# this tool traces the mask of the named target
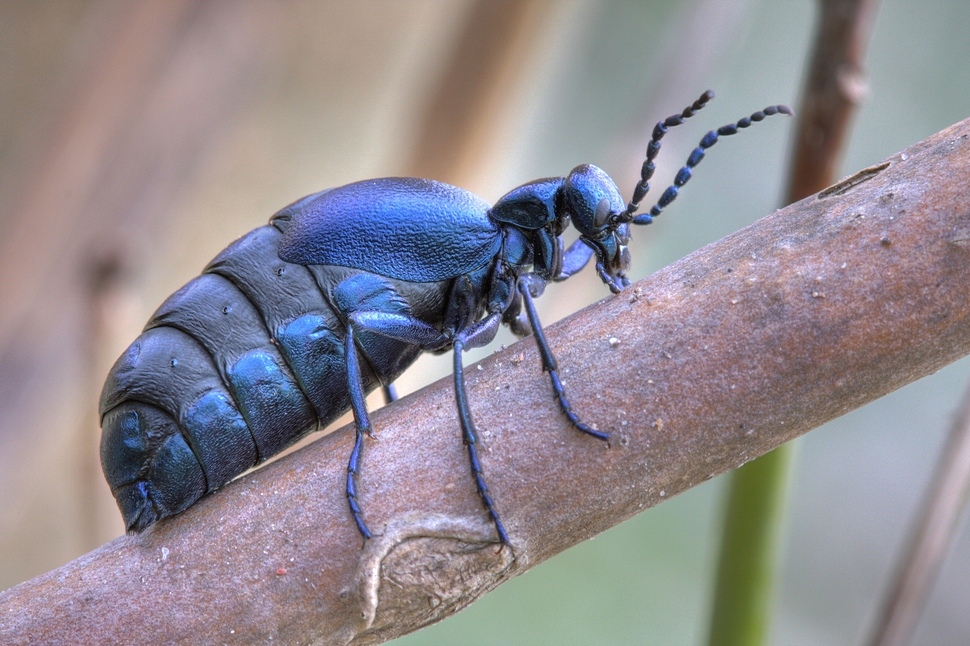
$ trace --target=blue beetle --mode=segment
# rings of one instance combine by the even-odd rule
[[[792,114],[786,106],[774,106],[706,134],[660,199],[647,213],[635,215],[648,190],[663,135],[703,107],[714,95],[709,91],[682,112],[656,124],[633,196],[627,205],[607,173],[592,165],[579,165],[565,177],[539,179],[513,189],[492,206],[465,190],[432,180],[409,178],[372,179],[312,194],[284,208],[262,226],[233,243],[156,311],[144,331],[112,367],[101,396],[103,470],[129,530],[137,533],[162,518],[176,514],[252,466],[272,456],[307,433],[325,426],[351,407],[357,432],[347,471],[346,494],[351,515],[364,539],[371,536],[356,494],[365,436],[373,433],[365,404],[366,393],[380,386],[392,400],[391,384],[423,351],[453,351],[457,408],[476,486],[501,542],[510,543],[487,487],[477,449],[478,441],[466,393],[462,368],[463,351],[490,343],[503,322],[520,336],[533,332],[559,408],[575,429],[601,441],[609,435],[582,422],[570,406],[533,303],[548,282],[566,280],[594,259],[598,275],[615,294],[628,284],[630,224],[647,225],[676,197],[707,150],[723,137],[775,113]],[[579,231],[579,239],[564,252],[561,234],[570,223]]]

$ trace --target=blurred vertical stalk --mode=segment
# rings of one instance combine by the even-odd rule
[[[788,443],[736,470],[731,476],[719,560],[709,643],[713,645],[753,645],[767,642],[778,557],[778,540],[783,520],[794,445]]]
[[[930,592],[959,527],[970,489],[970,389],[968,389],[941,456],[932,484],[922,507],[922,515],[911,539],[908,550],[901,562],[892,588],[883,608],[871,643],[875,646],[903,646],[910,643]]]
[[[496,126],[507,101],[507,94],[520,79],[537,41],[534,34],[542,28],[549,5],[548,0],[476,0],[471,6],[456,49],[437,86],[433,89],[407,170],[409,176],[422,177],[464,186],[481,170],[481,162],[494,138]]]
[[[0,205],[0,382],[15,388],[0,388],[0,441],[0,528],[0,587],[19,581],[94,547],[123,531],[99,465],[97,400],[107,361],[104,342],[120,350],[114,333],[127,315],[108,311],[117,290],[110,266],[134,266],[155,252],[158,230],[197,168],[208,160],[208,147],[243,109],[262,68],[272,57],[288,8],[254,0],[230,3],[177,0],[156,3],[95,0],[65,15],[61,33],[65,42],[52,49],[50,36],[39,37],[24,60],[25,72],[39,87],[26,128],[31,133],[11,152],[0,175],[6,191]],[[37,3],[22,3],[25,25],[49,19]],[[31,67],[56,50],[48,66]]]
[[[709,636],[710,646],[753,646],[767,643],[780,553],[778,542],[787,501],[794,447],[790,442],[736,470],[731,476],[716,581]],[[796,140],[792,155],[786,203],[795,202],[823,189],[835,180],[852,114],[867,92],[863,63],[879,0],[820,0],[818,24],[810,68],[798,113]]]

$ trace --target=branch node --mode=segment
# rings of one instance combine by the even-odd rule
[[[391,519],[382,533],[368,540],[360,556],[354,594],[346,592],[340,596],[355,599],[361,606],[360,622],[337,639],[338,643],[379,643],[387,638],[381,634],[387,630],[399,635],[401,622],[414,625],[413,629],[436,622],[458,611],[511,576],[513,564],[523,566],[510,547],[496,542],[494,527],[481,519],[437,514],[411,513]]]
[[[878,175],[883,171],[890,167],[891,162],[887,161],[880,164],[866,168],[818,193],[816,199],[821,200],[835,196],[843,195],[852,189],[872,179]]]

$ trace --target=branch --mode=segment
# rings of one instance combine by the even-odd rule
[[[353,430],[345,427],[209,496],[183,514],[138,536],[123,536],[73,562],[0,594],[0,643],[252,643],[271,639],[284,643],[373,643],[392,638],[448,616],[509,578],[617,523],[970,353],[970,124],[968,119],[882,163],[715,243],[548,329],[573,403],[585,419],[614,434],[611,448],[570,428],[555,406],[531,338],[468,368],[470,398],[482,437],[482,465],[515,551],[498,547],[474,489],[460,435],[450,380],[441,381],[373,415],[381,440],[366,445],[359,495],[370,527],[383,533],[363,546],[348,513],[343,488]]]
[[[710,646],[767,643],[777,586],[777,572],[780,568],[780,537],[789,496],[794,445],[787,444],[734,472],[730,480],[716,577],[714,600],[708,637]],[[785,204],[792,203],[820,191],[833,182],[851,117],[863,93],[864,59],[879,0],[820,0],[815,39],[809,71],[796,119],[797,127]]]

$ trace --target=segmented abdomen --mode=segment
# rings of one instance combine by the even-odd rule
[[[246,469],[275,454],[310,431],[326,425],[350,407],[344,366],[343,325],[325,295],[331,273],[339,276],[355,270],[294,265],[278,259],[277,250],[281,232],[271,224],[251,232],[222,252],[202,273],[169,298],[152,317],[142,334],[117,361],[108,377],[101,396],[103,470],[130,531],[140,531],[158,519],[181,512],[205,494],[221,486]],[[419,353],[398,347],[393,372],[401,372]],[[372,370],[366,370],[365,387],[369,391],[380,383]],[[286,227],[286,218],[273,220],[280,227]]]

